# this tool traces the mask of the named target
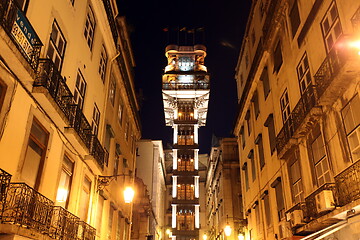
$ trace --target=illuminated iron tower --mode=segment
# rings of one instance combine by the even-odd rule
[[[173,240],[182,240],[199,239],[200,217],[199,193],[200,189],[199,184],[199,137],[198,133],[199,127],[204,126],[206,122],[208,103],[210,90],[209,75],[204,64],[204,59],[206,56],[206,48],[202,45],[187,46],[169,45],[166,48],[166,55],[168,62],[163,75],[162,84],[162,90],[166,125],[173,127],[173,162],[172,166],[173,170],[172,181],[172,219],[171,224]]]

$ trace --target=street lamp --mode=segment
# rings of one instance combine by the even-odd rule
[[[228,222],[228,214],[227,217],[227,223],[224,229],[224,232],[227,237],[229,237],[230,236],[232,231],[231,227]]]
[[[108,186],[112,180],[119,176],[130,176],[131,178],[131,175],[125,174],[117,174],[119,175],[105,176],[98,176],[98,189],[96,190],[100,191],[104,189],[104,187]],[[124,199],[125,203],[130,203],[134,200],[133,199],[135,192],[132,187],[128,186],[124,189]]]
[[[238,235],[238,240],[244,240],[245,238],[243,231],[242,233],[241,231]]]
[[[204,233],[202,238],[204,239],[202,240],[207,240],[207,236],[206,233]]]

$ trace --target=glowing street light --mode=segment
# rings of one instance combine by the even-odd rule
[[[204,232],[202,239],[203,237],[203,240],[207,240],[207,236]]]
[[[242,232],[238,234],[238,240],[244,240],[245,239],[244,232],[243,234]]]
[[[229,224],[227,224],[224,229],[225,234],[228,238],[231,234],[232,230]]]
[[[133,199],[135,193],[132,187],[126,187],[124,191],[124,199],[125,203],[130,203],[134,200]]]

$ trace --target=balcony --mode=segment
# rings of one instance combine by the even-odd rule
[[[64,79],[58,71],[50,59],[40,59],[33,91],[36,92],[44,93],[48,99],[55,108],[67,125],[65,126],[74,130],[80,141],[89,151],[103,171],[105,165],[107,165],[108,157],[107,151],[102,147],[97,137],[92,134],[92,128],[82,111],[75,103],[73,96]],[[40,102],[45,105],[46,101]]]
[[[360,178],[360,161],[357,161],[349,167],[347,168],[336,176],[335,177],[335,182],[337,191],[338,201],[339,206],[343,206],[359,199],[360,199],[360,184],[359,186]]]
[[[336,45],[327,55],[314,76],[315,84],[314,86],[309,86],[302,96],[277,136],[276,141],[276,147],[280,158],[284,153],[283,149],[287,149],[291,147],[289,143],[290,139],[304,136],[308,131],[318,116],[322,114],[320,109],[315,110],[314,106],[332,105],[349,87],[360,73],[360,60],[358,54],[358,50],[350,48],[351,38],[353,37],[344,35],[337,41]]]
[[[297,135],[302,135],[306,134],[307,130],[306,128],[302,129],[302,124],[311,111],[315,105],[316,102],[315,87],[311,84],[305,91],[296,105],[289,116],[288,120],[284,123],[283,127],[278,134],[276,138],[276,146],[278,154],[279,155],[293,136],[294,136],[296,132]],[[311,118],[318,114],[313,111],[310,117]],[[310,127],[310,125],[306,127]]]
[[[196,83],[163,83],[163,90],[210,90],[210,84],[205,82],[200,82]]]
[[[16,1],[12,0],[3,0],[0,4],[0,24],[26,60],[30,65],[32,69],[36,70],[41,50],[42,44],[40,40],[32,26],[21,9],[17,6]]]
[[[111,5],[110,0],[103,0],[104,7],[106,12],[109,23],[109,24],[114,41],[115,45],[117,44],[118,34],[116,26],[112,9]]]
[[[185,230],[172,229],[172,235],[175,236],[184,236],[198,238],[199,236],[199,231],[198,229],[194,230],[187,230],[183,229]]]
[[[306,206],[306,214],[305,216],[310,220],[316,219],[326,214],[330,211],[330,207],[332,210],[337,205],[336,196],[336,191],[335,184],[333,183],[326,183],[319,188],[308,196],[305,200]],[[320,199],[319,194],[324,191],[331,191],[332,193],[331,195],[333,196],[334,202],[331,202],[330,205],[326,204],[323,208],[319,202],[323,199]],[[329,208],[329,210],[325,209]]]
[[[53,239],[61,239],[68,240],[72,239],[87,240],[94,240],[95,238],[96,230],[92,227],[84,222],[81,222],[79,218],[60,206],[54,206],[53,202],[26,184],[24,183],[10,183],[11,175],[0,169],[1,199],[0,226],[9,224],[11,226],[2,229],[2,231],[11,234],[20,234],[26,237],[33,238],[44,238],[43,235]],[[19,228],[23,228],[23,231],[19,231]]]

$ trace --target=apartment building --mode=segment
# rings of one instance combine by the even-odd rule
[[[236,70],[236,77],[239,101],[239,107],[234,133],[238,138],[244,210],[248,223],[245,233],[245,239],[356,239],[360,238],[359,223],[360,190],[359,167],[359,109],[360,25],[360,5],[358,1],[346,0],[315,0],[311,1],[299,0],[259,0],[253,1]]]
[[[132,216],[132,203],[125,203],[123,192],[127,186],[132,186],[134,181],[135,159],[135,143],[140,137],[138,110],[134,89],[134,82],[131,70],[134,64],[125,18],[119,17],[116,1],[108,0],[99,1],[57,0],[5,0],[0,2],[0,107],[0,151],[2,156],[0,160],[1,175],[0,224],[0,239],[130,239]]]
[[[165,216],[166,180],[165,157],[162,142],[161,140],[156,140],[142,139],[137,142],[137,160],[136,175],[139,180],[139,185],[142,186],[143,197],[137,201],[139,194],[135,197],[134,205],[138,204],[138,207],[134,206],[134,214],[133,221],[136,221],[135,216],[137,211],[138,222],[139,221],[143,222],[143,226],[138,228],[138,239],[145,239],[150,238],[156,240],[165,238]]]
[[[206,54],[206,48],[202,45],[183,46],[175,45],[168,45],[165,50],[165,54],[167,58],[167,65],[162,80],[162,90],[165,118],[166,125],[173,128],[173,147],[171,155],[173,160],[171,165],[172,175],[171,223],[171,238],[181,240],[198,239],[200,226],[200,202],[199,147],[199,128],[205,125],[210,91],[209,76],[204,61]]]
[[[246,225],[246,221],[243,216],[241,187],[240,176],[239,156],[238,147],[236,138],[223,138],[217,145],[212,147],[207,164],[207,171],[205,187],[206,201],[206,226],[203,233],[202,238],[211,240],[216,239],[231,239],[235,240],[244,235],[244,228]]]

